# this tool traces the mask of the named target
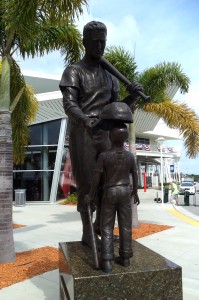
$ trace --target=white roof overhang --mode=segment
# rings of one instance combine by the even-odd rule
[[[182,136],[179,131],[180,130],[174,129],[172,129],[168,127],[162,119],[160,119],[155,127],[153,131],[146,131],[142,133],[145,135],[147,134],[148,137],[153,139],[154,140],[158,139],[160,136],[164,138],[166,140],[182,140]]]
[[[61,92],[50,92],[52,93],[48,93],[38,94],[36,95],[39,102],[39,108],[37,113],[36,118],[33,123],[34,124],[36,124],[50,121],[62,118],[66,118],[66,115],[63,108],[63,105]]]

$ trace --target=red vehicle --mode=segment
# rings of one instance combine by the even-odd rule
[[[76,188],[76,185],[73,174],[72,173],[72,169],[70,155],[67,151],[66,158],[63,171],[61,172],[60,181],[60,186],[66,198],[71,191],[71,189],[72,189]]]

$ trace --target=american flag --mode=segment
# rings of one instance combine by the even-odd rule
[[[168,148],[168,152],[174,152],[173,149],[174,151],[173,147],[168,147],[167,150]]]
[[[143,145],[144,147],[145,152],[146,151],[150,151],[151,149],[150,145]]]
[[[143,149],[142,144],[136,144],[136,150],[142,150]]]

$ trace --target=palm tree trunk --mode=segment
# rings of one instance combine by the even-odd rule
[[[0,263],[5,263],[15,261],[15,253],[13,236],[12,219],[12,210],[13,188],[13,169],[12,146],[12,135],[11,120],[11,116],[10,112],[6,110],[5,111],[1,110],[0,113]]]

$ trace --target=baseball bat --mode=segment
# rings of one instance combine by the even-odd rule
[[[90,204],[87,204],[87,208],[89,220],[90,230],[91,234],[92,246],[93,255],[95,268],[98,269],[100,268],[99,260],[98,255],[97,245],[95,237],[95,234],[93,226],[92,216]]]
[[[119,80],[124,83],[126,87],[130,85],[132,83],[122,74],[107,60],[102,56],[100,59],[100,65],[113,75]],[[150,100],[150,96],[145,95],[143,92],[139,91],[137,91],[137,94],[146,102],[148,102]]]

